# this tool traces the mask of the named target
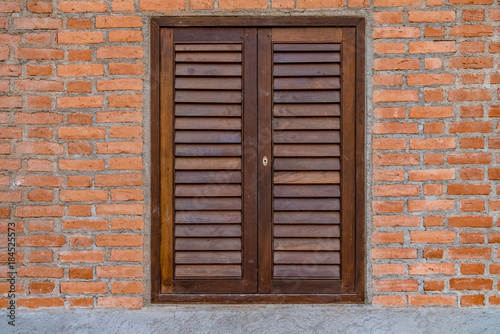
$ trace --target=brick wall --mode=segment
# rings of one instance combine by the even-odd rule
[[[235,15],[286,15],[290,13],[316,15],[361,15],[367,18],[367,174],[367,303],[386,306],[450,305],[455,306],[500,305],[499,278],[500,154],[499,125],[500,4],[495,0],[189,0],[50,1],[4,1],[0,3],[0,261],[4,263],[0,268],[0,306],[7,306],[7,223],[16,222],[18,250],[18,307],[84,308],[119,307],[139,308],[149,303],[149,72],[149,17],[155,15]]]

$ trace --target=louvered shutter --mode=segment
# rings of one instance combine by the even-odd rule
[[[255,139],[256,131],[255,122],[256,116],[251,101],[256,99],[256,83],[251,81],[256,75],[242,75],[253,68],[255,60],[255,30],[252,37],[245,33],[245,29],[186,29],[170,30],[171,38],[162,42],[172,55],[171,68],[164,70],[172,72],[171,103],[169,112],[173,126],[172,150],[165,152],[172,155],[172,173],[171,230],[173,234],[171,242],[172,262],[168,273],[170,281],[168,285],[173,293],[244,293],[255,292],[256,280],[256,227],[252,228],[256,223],[254,212],[256,187],[254,180],[256,174],[255,157],[248,139]]]
[[[261,280],[267,283],[259,286],[259,291],[267,293],[339,293],[351,290],[350,279],[354,270],[353,228],[355,221],[351,208],[354,202],[353,192],[348,189],[354,185],[354,160],[344,153],[350,150],[355,138],[352,116],[343,114],[353,105],[354,80],[345,79],[352,70],[353,62],[347,58],[352,51],[342,43],[349,32],[340,28],[274,28],[260,33],[260,54],[266,52],[265,68],[259,72],[267,77],[261,80],[271,94],[260,96],[261,104],[259,119],[270,126],[261,126],[259,139],[262,155],[271,156],[272,168],[260,167],[267,176],[258,189],[269,193],[260,205],[269,207],[262,212],[260,227],[267,232],[259,240],[267,246],[267,252],[261,260]]]

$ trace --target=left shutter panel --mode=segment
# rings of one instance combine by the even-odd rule
[[[241,29],[225,28],[179,28],[173,30],[173,38],[166,47],[170,48],[173,81],[168,94],[173,100],[166,121],[173,121],[171,146],[167,153],[172,155],[172,194],[163,194],[168,197],[173,214],[170,218],[171,248],[172,256],[166,256],[172,263],[166,263],[173,288],[172,293],[254,293],[256,288],[256,222],[255,187],[256,168],[255,155],[251,151],[256,139],[256,112],[251,106],[256,94],[255,68],[251,63],[256,60],[251,42],[255,43],[256,31]]]

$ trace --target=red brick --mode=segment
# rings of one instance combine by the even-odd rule
[[[138,294],[143,293],[143,284],[140,282],[132,282],[134,281],[127,282],[121,281],[123,282],[112,282],[112,286],[111,289],[112,293],[117,294]]]
[[[46,2],[32,1],[27,3],[27,9],[33,13],[45,14],[52,13],[52,3],[50,2]]]
[[[398,24],[402,23],[402,12],[375,12],[373,13],[374,23],[378,23]]]
[[[443,258],[444,250],[439,248],[425,248],[423,252],[423,257],[426,258]]]
[[[37,189],[38,190],[33,190],[28,193],[28,198],[30,201],[41,202],[51,202],[53,199],[53,191],[49,190]]]
[[[111,111],[113,112],[98,112],[96,116],[96,121],[99,123],[138,123],[142,122],[142,117],[143,117],[141,112],[127,112],[115,111],[117,112]]]
[[[91,307],[94,305],[93,298],[76,298],[72,299],[69,299],[69,304],[70,308],[79,307]]]
[[[142,297],[138,298],[132,297],[97,297],[97,307],[114,307],[133,308],[137,308],[137,309],[142,307]],[[141,4],[144,2],[158,2],[158,0],[141,0]]]
[[[457,296],[435,295],[408,295],[408,304],[411,306],[452,306],[456,305]]]
[[[383,134],[412,133],[418,133],[418,123],[405,123],[389,122],[384,123],[375,123],[373,126],[373,133],[378,134]]]
[[[451,22],[455,20],[455,11],[409,11],[408,14],[410,22],[430,22],[428,23],[437,22]]]
[[[68,176],[68,187],[89,187],[92,185],[92,181],[90,176]]]
[[[16,207],[15,213],[16,217],[33,217],[31,218],[38,217],[63,217],[63,207],[56,205],[52,205],[50,206],[20,206]]]
[[[418,101],[418,92],[413,90],[376,90],[373,94],[373,102],[377,103],[386,102],[403,102]]]
[[[377,276],[388,275],[404,275],[405,273],[405,266],[402,264],[374,264],[372,265],[373,275]]]
[[[109,168],[112,170],[141,170],[143,167],[142,159],[140,158],[110,158],[109,164]]]
[[[32,235],[30,236],[18,236],[18,245],[22,247],[59,247],[63,246],[66,240],[64,236],[58,235]]]
[[[93,275],[92,268],[70,268],[69,271],[69,278],[72,279],[92,279],[93,277]]]
[[[461,138],[459,142],[461,148],[484,148],[484,139],[482,138]]]
[[[458,58],[453,58],[449,60],[449,66],[452,68],[478,69],[487,68],[492,68],[493,66],[492,58],[486,57],[460,57]]]
[[[35,309],[49,307],[64,307],[64,299],[60,298],[31,298],[27,299],[23,298],[19,298],[21,299],[18,299],[18,307],[23,307],[31,309]]]
[[[111,229],[114,230],[126,229],[133,230],[143,230],[144,226],[144,220],[142,219],[119,218],[118,218],[115,218],[110,220]]]
[[[419,63],[418,59],[394,58],[389,59],[374,59],[374,70],[378,71],[399,70],[419,70]]]
[[[404,237],[403,232],[374,232],[372,235],[372,243],[403,243],[403,239]]]
[[[139,63],[138,64],[130,63],[109,63],[108,68],[109,66],[109,73],[112,75],[139,75],[143,73],[143,64]]]
[[[381,75],[376,75],[373,77],[373,81],[375,85],[381,86],[392,85],[402,85],[403,83],[403,79],[402,75],[389,75],[379,74]]]
[[[396,197],[405,196],[418,196],[419,192],[419,186],[415,185],[374,185],[374,196]]]
[[[464,184],[451,184],[449,185],[448,186],[448,194],[453,195],[489,195],[491,190],[489,185],[485,184],[480,185]]]
[[[143,277],[143,266],[99,266],[95,268],[97,277],[102,278],[132,277],[130,278],[138,277]]]
[[[66,13],[99,12],[106,12],[106,2],[88,1],[65,1],[59,3],[59,10]]]
[[[98,108],[102,107],[103,102],[101,96],[80,96],[76,97],[58,97],[57,102],[58,103],[57,107],[60,108]]]
[[[31,251],[29,255],[29,262],[32,263],[48,263],[53,262],[53,252],[51,251]]]
[[[100,16],[96,17],[95,22],[95,28],[125,28],[142,27],[143,25],[142,21],[141,16],[126,16],[123,15],[119,16]]]
[[[404,43],[382,43],[378,42],[380,43],[374,43],[374,49],[375,53],[382,54],[401,54],[405,53],[405,51],[406,47]]]
[[[471,37],[488,36],[492,36],[493,34],[493,26],[487,25],[463,25],[461,26],[455,26],[451,27],[451,36],[460,36]]]
[[[454,269],[455,263],[424,263],[422,264],[409,265],[408,270],[409,268],[409,275],[427,275],[438,274],[451,275],[455,274],[455,267]]]
[[[90,143],[80,142],[75,143],[71,142],[69,143],[68,144],[68,154],[73,155],[77,154],[86,155],[90,155],[92,152],[92,146]],[[72,162],[67,160],[65,164],[60,163],[63,161],[60,161],[59,168],[63,169],[67,169],[68,168],[66,167],[71,167],[68,163],[68,162]],[[96,165],[93,167],[98,169],[96,170],[103,170],[104,166],[103,162],[102,165],[97,165],[98,160],[93,162]],[[84,163],[84,161],[80,160],[81,161],[77,161],[77,164],[73,167],[76,167],[76,169],[81,169],[81,165],[78,165]]]
[[[421,4],[421,0],[374,0],[374,6],[377,7],[397,7],[416,6],[420,6]]]
[[[403,211],[404,207],[404,205],[403,201],[372,201],[372,208],[373,212],[378,213],[404,212]]]
[[[96,263],[100,263],[104,262],[104,252],[94,251],[65,251],[59,253],[59,258],[61,262],[84,263],[90,263],[94,262]]]
[[[57,75],[60,76],[100,76],[104,74],[103,64],[81,64],[77,65],[58,65],[58,71]]]
[[[405,174],[404,170],[374,170],[373,173],[373,180],[376,181],[403,181],[404,179]]]
[[[460,42],[459,44],[460,52],[465,53],[475,53],[484,52],[485,45],[484,42],[466,41],[464,42]]]
[[[485,209],[485,205],[484,200],[461,200],[460,205],[461,212],[462,211],[467,212],[482,211]]]
[[[461,297],[461,306],[465,307],[472,306],[484,306],[484,302],[485,296],[483,295],[465,295]]]
[[[459,123],[454,123],[450,124],[450,127],[449,132],[452,133],[488,133],[492,131],[492,124],[489,122],[457,122]]]
[[[98,44],[103,42],[104,38],[101,32],[59,32],[57,35],[57,43],[62,44]]]
[[[428,280],[424,281],[424,290],[427,291],[443,291],[444,289],[444,282],[439,280]]]
[[[451,278],[450,281],[450,288],[453,290],[491,290],[493,285],[493,281],[489,279],[469,278]]]
[[[110,190],[111,196],[111,200],[114,201],[140,201],[144,200],[143,191],[139,189],[112,189]]]
[[[89,49],[87,50],[68,50],[68,60],[73,61],[90,61],[91,59],[91,50]],[[81,65],[77,65],[78,68]]]
[[[491,249],[487,248],[468,248],[465,247],[461,248],[450,248],[448,251],[448,255],[450,259],[489,259],[491,256]]]
[[[413,259],[417,258],[417,250],[412,248],[373,248],[372,251],[372,259]]]
[[[41,277],[62,278],[63,276],[63,269],[61,268],[49,267],[33,267],[29,266],[31,267],[23,267],[19,268],[17,272],[19,277]]]
[[[62,29],[62,19],[50,18],[36,18],[32,17],[28,18],[27,17],[23,18],[14,18],[14,29],[29,29],[31,30],[36,29]]]
[[[410,234],[412,243],[452,243],[455,239],[455,232],[451,231],[411,231]]]
[[[436,138],[420,139],[416,139],[410,138],[409,149],[422,150],[428,150],[447,149],[451,149],[456,147],[455,138],[454,137],[450,138]]]
[[[137,173],[132,173],[128,174],[104,175],[95,175],[95,187],[108,187],[131,186],[138,186],[142,185],[142,175]]]
[[[374,226],[399,226],[414,227],[419,226],[420,220],[420,216],[410,216],[392,215],[388,216],[376,215],[372,218]]]
[[[126,47],[115,46],[111,47],[100,47],[97,51],[97,58],[100,59],[125,58],[143,58],[143,49],[139,47]]]
[[[143,237],[139,235],[127,234],[114,234],[106,235],[102,234],[95,237],[95,242],[96,246],[101,247],[109,246],[118,247],[135,247],[142,246],[143,242]]]
[[[372,300],[372,304],[375,305],[383,306],[387,307],[394,306],[394,307],[398,306],[405,306],[405,301],[403,297],[404,296],[395,296],[383,295],[381,296],[374,296]]]
[[[460,266],[460,271],[462,275],[480,275],[484,274],[485,269],[485,265],[480,263],[462,263]]]
[[[377,292],[384,291],[406,292],[413,291],[418,291],[418,281],[414,280],[374,280],[373,283],[373,290]]]
[[[416,27],[376,27],[373,31],[373,39],[381,39],[410,38],[420,38],[420,28]]]
[[[409,50],[410,54],[445,53],[452,53],[456,52],[455,42],[451,41],[422,41],[418,42],[411,42],[409,45]]]
[[[455,169],[428,169],[424,170],[415,170],[409,172],[409,178],[411,181],[415,181],[438,180],[450,180],[455,179]]]
[[[50,282],[34,282],[30,283],[29,288],[31,294],[45,294],[53,292],[55,285],[54,283]]]
[[[106,282],[62,282],[60,287],[61,293],[96,294],[106,293]]]
[[[491,155],[488,153],[465,153],[461,154],[457,154],[449,155],[448,159],[448,163],[451,164],[490,164],[491,162]]]
[[[110,259],[111,261],[124,262],[139,262],[143,261],[144,258],[143,253],[141,250],[112,250],[111,252]]]
[[[21,186],[42,187],[62,187],[62,179],[61,177],[41,175],[21,175],[16,177],[15,182],[16,186]]]
[[[143,35],[141,31],[110,31],[108,35],[108,38],[110,42],[141,42],[143,39]]]
[[[422,211],[445,210],[449,210],[453,209],[453,200],[412,200],[408,201],[408,211],[412,212],[413,211]]]

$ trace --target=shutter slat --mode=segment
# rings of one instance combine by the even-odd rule
[[[175,223],[178,224],[241,224],[241,211],[199,211],[195,212],[189,211],[177,211],[175,217]]]
[[[181,265],[177,265],[175,268],[175,272],[176,276],[181,277],[230,277],[232,276],[237,277],[241,276],[241,266],[239,265]]]
[[[175,58],[176,62],[211,62],[226,63],[224,62],[233,63],[241,63],[242,58],[241,53],[237,52],[176,52]]]
[[[241,238],[218,238],[176,238],[175,243],[175,249],[178,250],[189,251],[189,250],[193,251],[202,250],[207,251],[214,250],[218,251],[223,250],[241,250]]]
[[[340,252],[329,252],[331,251],[323,252],[308,252],[296,251],[292,252],[280,251],[276,251],[274,254],[274,262],[277,264],[340,264]]]
[[[320,118],[275,118],[273,121],[273,126],[275,130],[336,130],[340,129],[340,122],[339,118],[335,117],[329,118],[324,117]]]
[[[191,89],[214,90],[241,90],[242,84],[241,78],[227,78],[193,77],[178,77],[175,82],[175,89]]]
[[[307,171],[305,172],[274,172],[274,183],[277,184],[338,184],[340,181],[340,172],[328,172],[324,171],[320,172],[316,171]]]
[[[274,143],[340,143],[340,131],[274,131]]]
[[[274,236],[277,237],[323,237],[330,238],[334,237],[336,238],[340,237],[340,230],[339,225],[276,225],[274,228]]]
[[[296,199],[286,198],[278,198],[274,200],[274,210],[277,211],[332,211],[340,209],[340,200],[336,198],[332,199],[314,198],[315,199],[307,198]]]
[[[196,252],[186,252],[180,251],[176,252],[175,261],[176,264],[237,264],[241,263],[241,252],[233,251],[220,251],[206,252],[202,251]]]
[[[189,103],[231,103],[229,104],[240,103],[242,102],[241,92],[233,91],[223,91],[221,90],[217,91],[203,90],[205,91],[189,90],[177,90],[175,94],[175,102],[180,103],[186,102]]]
[[[274,212],[274,224],[340,224],[340,216],[339,212],[283,212]]]
[[[178,237],[241,237],[241,225],[229,225],[221,224],[219,225],[177,225],[175,229],[175,236]]]
[[[230,117],[241,117],[241,105],[213,104],[208,105],[192,104],[176,104],[175,109],[175,116],[197,116]]]
[[[241,189],[241,185],[220,184],[216,185],[188,185],[178,184],[175,188],[175,196],[180,197],[230,197],[234,196],[238,197],[242,195]]]
[[[314,266],[304,265],[275,265],[274,270],[275,276],[280,277],[311,277],[309,276],[318,277],[327,277],[338,278],[340,275],[340,265],[318,265]]]
[[[207,171],[195,172],[177,171],[175,174],[175,182],[179,184],[182,183],[190,183],[194,184],[207,183],[229,183],[227,184],[241,183],[242,179],[240,171],[232,172],[228,171],[224,172],[216,172]]]
[[[305,251],[303,250],[312,251],[327,251],[340,250],[340,239],[336,238],[274,238],[274,249],[282,251]]]
[[[340,75],[340,66],[337,64],[302,64],[298,65],[292,64],[278,64],[274,66],[274,76],[280,77],[281,76],[320,76],[336,76]]]
[[[298,144],[275,144],[273,149],[275,157],[336,157],[340,155],[340,145],[312,144],[308,145]]]
[[[340,92],[337,90],[329,90],[325,91],[321,90],[322,91],[274,91],[274,103],[279,103],[336,103],[340,102]]]
[[[202,130],[202,129],[213,130],[241,130],[241,119],[237,118],[218,118],[196,117],[180,117],[175,120],[175,130],[185,129]]]
[[[241,143],[241,132],[237,131],[176,131],[175,138],[175,143]]]
[[[219,65],[221,64],[189,64],[181,63],[176,65],[176,70],[175,74],[178,76],[241,76],[242,72],[241,65],[229,64]],[[330,74],[333,75],[339,75],[337,74]]]
[[[316,77],[310,78],[304,77],[306,78],[274,78],[274,90],[305,90],[312,89],[323,90],[327,89],[331,90],[340,88],[340,77]]]
[[[274,197],[297,197],[301,198],[304,197],[340,197],[340,186],[322,185],[275,185],[274,189]]]
[[[241,170],[241,158],[224,158],[218,157],[216,158],[176,158],[174,166],[178,170]]]
[[[340,52],[280,52],[274,52],[274,64],[281,63],[325,63],[340,62]]]
[[[225,144],[209,145],[203,145],[177,144],[175,152],[176,156],[198,156],[196,157],[205,156],[217,156],[221,157],[230,156],[241,156],[241,145],[237,144],[231,144],[223,145]]]
[[[340,170],[340,159],[336,158],[310,158],[306,159],[286,158],[274,158],[274,170],[278,171],[285,170],[293,170],[297,171],[306,169],[311,171],[316,170],[322,170],[326,171],[331,170]]]
[[[206,44],[201,43],[197,44],[178,43],[174,46],[176,51],[206,51],[210,52],[223,51],[241,51],[242,49],[241,44],[218,44],[214,43]]]
[[[316,43],[312,44],[298,44],[300,43],[294,44],[278,43],[274,45],[274,51],[318,51],[322,52],[331,51],[340,51],[340,44],[335,44],[331,43],[327,44],[322,44]]]
[[[340,116],[340,104],[278,104],[273,106],[273,113],[274,117],[302,117],[325,116]]]
[[[190,210],[195,211],[202,210],[200,211],[213,210],[241,210],[241,199],[237,198],[177,198],[175,202],[175,210]]]

